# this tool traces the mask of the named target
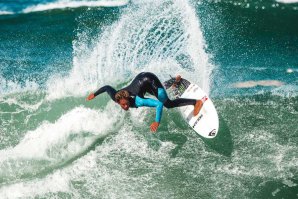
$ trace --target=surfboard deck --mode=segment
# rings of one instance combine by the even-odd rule
[[[183,117],[194,131],[201,136],[205,138],[215,138],[218,132],[219,125],[219,121],[217,112],[213,103],[207,94],[197,85],[185,79],[182,79],[176,87],[171,87],[176,99],[177,98],[202,99],[204,98],[207,99],[204,103],[202,108],[197,116],[193,116],[194,106],[188,106],[178,107]]]

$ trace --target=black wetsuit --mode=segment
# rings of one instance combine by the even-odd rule
[[[160,95],[159,89],[164,89],[164,88],[162,84],[155,74],[148,72],[143,72],[139,74],[138,74],[131,83],[131,84],[126,87],[119,90],[124,90],[128,91],[131,97],[129,98],[130,102],[130,106],[136,108],[136,96],[141,97],[139,98],[144,98],[145,94],[149,93],[155,96],[158,100],[162,101],[163,105],[167,108],[179,107],[182,106],[191,105],[195,105],[196,101],[195,99],[191,99],[179,98],[174,100],[170,100],[166,94],[164,95],[166,95],[164,100],[160,100]],[[111,98],[115,101],[115,95],[118,91],[115,90],[115,89],[108,85],[102,87],[93,94],[96,96],[104,92],[107,92]],[[167,82],[166,83],[164,87],[169,88],[175,81],[174,77],[173,79]]]

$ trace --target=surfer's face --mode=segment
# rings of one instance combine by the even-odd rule
[[[129,100],[124,98],[120,99],[118,103],[121,107],[123,110],[127,111],[129,109],[130,105]]]

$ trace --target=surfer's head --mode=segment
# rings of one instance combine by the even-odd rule
[[[119,90],[121,91],[118,91],[115,95],[116,102],[121,106],[121,108],[127,111],[128,110],[130,106],[130,102],[129,99],[130,95],[129,95],[128,91],[124,90]]]

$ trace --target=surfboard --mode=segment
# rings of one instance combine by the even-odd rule
[[[196,133],[205,138],[215,138],[218,132],[219,125],[219,121],[217,112],[213,103],[208,95],[197,85],[185,79],[181,79],[179,83],[178,83],[176,87],[171,87],[176,99],[177,98],[202,99],[205,101],[202,108],[197,116],[193,116],[194,106],[188,106],[178,107],[183,117],[189,125]]]

